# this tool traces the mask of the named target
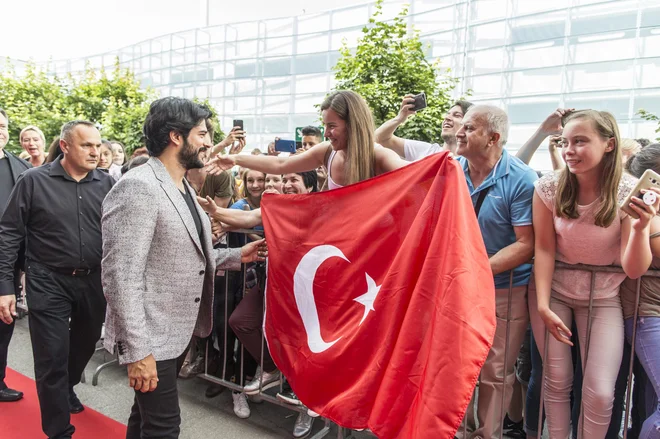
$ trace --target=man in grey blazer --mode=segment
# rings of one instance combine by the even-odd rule
[[[152,104],[143,129],[151,159],[145,165],[134,169],[121,178],[104,200],[102,221],[103,243],[102,280],[107,303],[105,347],[112,351],[116,345],[120,363],[128,365],[129,385],[135,389],[135,400],[128,423],[127,439],[155,438],[168,439],[178,438],[180,429],[180,414],[176,382],[181,357],[194,334],[203,337],[208,336],[212,328],[213,285],[216,268],[240,269],[241,262],[264,260],[266,253],[265,242],[257,241],[237,249],[213,250],[210,221],[196,201],[193,190],[184,178],[186,170],[204,167],[198,156],[203,149],[207,133],[206,120],[210,115],[208,109],[185,99],[169,97],[157,100]]]

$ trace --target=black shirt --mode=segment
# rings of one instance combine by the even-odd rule
[[[85,178],[77,182],[68,175],[60,163],[61,157],[53,162],[24,172],[18,179],[0,222],[0,295],[13,294],[13,268],[21,242],[27,237],[26,258],[54,268],[96,268],[100,266],[102,255],[101,222],[101,203],[114,184],[114,179],[109,175],[96,170],[91,171]]]
[[[192,195],[187,188],[184,193],[180,191],[183,198],[184,198],[193,218],[197,232],[201,242],[203,240],[202,235],[202,226],[198,211],[197,210]]]
[[[6,155],[0,159],[0,217],[1,217],[7,203],[9,196],[14,185],[13,177],[12,175],[8,157]]]

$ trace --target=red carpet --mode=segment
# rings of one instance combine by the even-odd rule
[[[8,368],[5,381],[8,387],[24,392],[24,398],[18,402],[0,403],[0,439],[42,439],[47,437],[41,430],[41,420],[35,381]],[[79,439],[124,439],[126,435],[126,426],[87,407],[81,414],[71,415],[71,422],[77,428],[72,438]]]

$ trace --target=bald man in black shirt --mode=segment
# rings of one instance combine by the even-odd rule
[[[15,280],[13,269],[21,243],[27,238],[26,257],[26,292],[30,308],[29,323],[35,366],[35,375],[41,412],[43,430],[50,439],[70,439],[75,430],[70,421],[70,413],[78,413],[84,409],[72,388],[79,383],[84,368],[94,352],[96,343],[100,337],[106,304],[101,285],[100,265],[102,254],[101,225],[101,203],[114,184],[114,180],[109,174],[96,170],[101,142],[100,133],[92,123],[85,121],[74,121],[65,124],[62,130],[60,145],[64,155],[52,162],[25,172],[19,178],[11,194],[0,223],[0,319],[10,325],[15,315],[15,298],[11,290]]]

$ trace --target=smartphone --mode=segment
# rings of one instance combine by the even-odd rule
[[[621,209],[635,219],[639,218],[636,212],[630,208],[630,204],[633,197],[643,198],[642,190],[654,187],[660,189],[660,175],[652,170],[651,169],[647,169],[640,178],[636,186],[629,194],[620,206]]]
[[[243,120],[233,120],[232,130],[235,127],[240,127],[240,130],[243,131],[244,131],[244,125]]]
[[[279,139],[275,141],[275,150],[281,152],[295,153],[296,151],[296,142],[293,140],[287,140]]]
[[[427,107],[426,96],[424,92],[423,92],[413,96],[414,102],[414,106],[413,111],[418,111]]]

